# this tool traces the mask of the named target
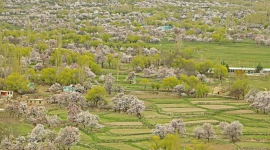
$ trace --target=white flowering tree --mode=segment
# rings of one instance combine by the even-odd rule
[[[133,71],[129,73],[125,80],[126,81],[128,81],[131,85],[131,83],[135,83],[136,75],[134,71]]]
[[[235,121],[233,122],[228,125],[224,127],[223,134],[229,138],[232,142],[235,142],[240,140],[240,136],[242,135],[242,130],[243,126],[239,121]]]
[[[106,77],[104,85],[104,87],[109,95],[111,94],[113,87],[114,83],[114,79],[115,79],[110,72]]]
[[[179,132],[177,133],[181,135],[185,133],[186,129],[185,130],[185,125],[182,118],[178,119],[176,119],[171,121],[170,123],[171,125],[174,129],[174,131]]]
[[[63,89],[63,88],[59,83],[55,83],[52,85],[51,86],[49,89],[49,91],[53,92],[62,91]]]
[[[183,120],[181,117],[180,119],[174,120],[173,119],[170,123],[162,125],[160,124],[158,124],[154,127],[156,128],[152,130],[152,134],[155,135],[159,136],[161,139],[166,138],[164,137],[168,134],[175,134],[176,132],[181,135],[185,133],[186,129],[185,128],[185,123],[184,125]]]
[[[36,107],[37,106],[32,106],[27,110],[26,119],[27,121],[34,124],[34,125],[39,124],[45,124],[47,123],[46,116],[47,111],[45,107],[44,106],[40,106]]]
[[[161,139],[166,138],[164,137],[168,134],[174,134],[174,128],[170,125],[172,124],[167,124],[163,125],[159,124],[156,124],[155,129],[152,130],[152,134],[155,135],[159,136]]]
[[[216,135],[213,128],[212,124],[208,123],[204,123],[202,127],[203,131],[203,138],[207,139],[208,141],[209,142],[211,138],[215,138],[216,136]]]
[[[202,127],[195,127],[193,132],[196,136],[198,140],[199,139],[203,137],[203,135],[204,131]]]
[[[82,94],[78,92],[61,92],[63,93],[53,95],[53,96],[49,98],[49,102],[54,103],[58,103],[59,106],[68,106],[70,102],[71,103],[73,102],[76,103],[81,106],[84,107],[86,106],[86,100],[84,96],[82,96]]]
[[[77,114],[78,114],[82,111],[81,107],[77,105],[77,104],[73,102],[74,103],[69,103],[68,107],[65,108],[69,111],[68,112],[67,120],[71,122],[75,122]]]
[[[89,113],[89,111],[83,111],[78,114],[77,115],[75,121],[76,121],[76,125],[82,124],[85,130],[86,125],[87,126],[91,128],[91,132],[93,128],[97,128],[99,129],[104,127],[103,125],[99,124],[99,121],[100,119],[98,115],[94,115]]]
[[[177,95],[180,96],[182,96],[184,92],[185,95],[185,85],[183,84],[179,84],[181,85],[177,85],[173,88],[172,92]]]
[[[26,114],[27,113],[27,109],[28,107],[26,103],[22,102],[20,102],[18,106],[18,116],[21,116]]]
[[[80,136],[79,129],[75,127],[67,126],[65,128],[61,128],[59,133],[55,140],[55,142],[59,144],[63,149],[67,148],[68,149],[72,146],[77,144],[80,140]]]
[[[222,123],[221,121],[217,127],[220,129],[224,130],[224,128],[228,125],[230,124],[224,121],[222,121]]]
[[[258,111],[256,112],[261,111],[265,113],[269,113],[270,111],[270,91],[262,91],[264,92],[260,92],[256,94],[254,101],[250,106],[252,108],[254,108]]]
[[[253,88],[252,90],[251,88],[247,94],[246,96],[245,94],[245,100],[248,102],[254,102],[254,101],[256,97],[256,95],[261,91],[259,89]]]
[[[41,124],[37,124],[36,126],[31,132],[28,136],[28,140],[30,143],[35,142],[42,142],[46,139],[48,139],[53,140],[55,137],[55,133],[50,130],[46,129],[45,130],[45,126]]]
[[[139,100],[137,97],[133,97],[135,98],[130,102],[129,106],[129,110],[128,108],[127,113],[133,114],[137,114],[135,115],[139,118],[141,118],[141,111],[142,113],[145,109],[145,106],[143,101]]]
[[[47,125],[48,123],[49,127],[55,127],[61,123],[61,120],[59,116],[55,115],[50,116],[46,115]]]
[[[89,78],[83,83],[83,87],[86,89],[84,90],[88,90],[91,89],[93,85],[92,86],[91,79],[92,78]]]
[[[118,93],[116,96],[111,99],[112,106],[115,111],[117,111],[122,112],[120,111],[126,112],[132,114],[136,114],[137,117],[141,118],[141,111],[142,113],[145,109],[145,106],[143,101],[139,100],[136,96],[130,95],[124,95],[124,93]]]

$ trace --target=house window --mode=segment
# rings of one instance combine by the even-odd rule
[[[41,104],[41,101],[39,101],[39,104]]]

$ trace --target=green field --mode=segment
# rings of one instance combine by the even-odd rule
[[[202,58],[207,59],[209,59],[216,63],[218,63],[222,61],[224,61],[230,65],[228,66],[235,67],[255,67],[260,63],[266,68],[270,68],[270,48],[265,46],[258,46],[253,42],[228,43],[223,44],[213,43],[187,42],[183,42],[183,48],[192,48],[196,49],[196,48],[200,47],[200,50],[194,52],[194,57],[198,60]],[[159,49],[161,49],[161,51],[173,51],[176,49],[177,45],[174,43],[163,43],[161,44],[150,44],[147,46],[152,47],[150,46],[155,47]]]

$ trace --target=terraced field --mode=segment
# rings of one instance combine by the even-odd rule
[[[143,114],[143,118],[139,119],[134,116],[126,114],[109,111],[101,112],[92,112],[100,116],[102,124],[106,126],[103,130],[95,130],[91,132],[80,128],[82,133],[83,139],[80,143],[81,147],[92,149],[97,149],[124,150],[128,149],[133,150],[146,150],[150,148],[151,131],[158,122],[162,124],[170,122],[172,119],[183,118],[186,125],[186,134],[180,137],[183,146],[189,145],[195,138],[193,134],[194,127],[201,125],[206,122],[214,124],[214,128],[218,138],[210,141],[211,144],[214,149],[224,148],[222,149],[253,148],[270,148],[269,141],[270,143],[269,116],[264,114],[257,114],[248,108],[248,103],[242,101],[238,101],[230,99],[214,97],[198,99],[194,98],[188,99],[173,98],[167,99],[148,95],[149,99],[144,95],[136,95],[148,104],[147,109]],[[240,142],[232,143],[221,135],[221,130],[217,129],[216,125],[221,121],[226,121],[230,122],[236,120],[240,121],[244,126],[243,131],[243,135]],[[51,111],[50,113],[63,114],[61,110]],[[200,142],[208,142],[201,138]],[[73,149],[77,149],[75,146]],[[163,95],[162,97],[167,97]]]
[[[200,98],[175,98],[173,95],[170,99],[168,95],[160,95],[164,98],[158,98],[158,96],[147,94],[147,99],[144,93],[136,95],[141,99],[145,101],[147,107],[145,112],[143,112],[143,118],[139,119],[134,115],[125,114],[107,110],[89,109],[91,113],[99,115],[101,119],[101,123],[106,127],[100,130],[96,129],[92,131],[88,128],[84,129],[80,125],[81,140],[78,146],[72,147],[72,150],[96,149],[97,150],[148,150],[151,145],[151,131],[157,123],[163,124],[171,121],[172,119],[183,118],[186,125],[186,134],[180,137],[182,146],[188,146],[195,138],[193,131],[195,127],[201,125],[206,122],[213,124],[218,139],[211,140],[210,143],[215,150],[221,148],[231,150],[239,148],[243,149],[248,148],[253,149],[266,148],[270,149],[270,128],[269,130],[270,119],[269,115],[259,114],[248,108],[249,104],[243,101],[238,101],[230,99],[218,97]],[[217,128],[217,124],[221,121],[231,122],[236,120],[240,121],[244,126],[241,141],[234,143],[231,142],[222,135],[222,131]],[[17,128],[18,134],[27,135],[34,126],[24,123],[23,118],[18,122],[8,118],[8,114],[0,113],[0,119],[6,119],[10,127]],[[65,122],[67,115],[67,111],[64,109],[57,109],[53,106],[49,113],[50,114],[58,114],[65,123],[61,126],[69,125]],[[208,142],[204,139],[200,139],[199,142]],[[58,131],[60,127],[59,127],[54,130]],[[20,128],[17,127],[19,122]]]

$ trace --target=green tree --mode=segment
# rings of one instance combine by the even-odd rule
[[[184,48],[186,49],[183,49],[180,53],[183,58],[188,59],[192,58],[194,53],[193,49],[189,48]]]
[[[233,84],[233,85],[230,91],[230,95],[235,97],[236,99],[240,99],[241,96],[244,100],[245,94],[246,93],[248,88],[248,84],[246,79],[237,79]]]
[[[173,58],[172,67],[176,67],[180,69],[184,69],[186,70],[188,74],[193,74],[195,73],[197,69],[196,66],[196,62],[195,64],[194,60],[190,59],[186,59],[181,56],[177,56],[174,60]]]
[[[141,78],[140,84],[144,86],[144,87],[146,91],[146,88],[149,84],[150,83],[148,79],[147,78],[143,78],[142,80]]]
[[[26,80],[25,80],[23,76],[17,73],[13,73],[7,77],[5,81],[5,84],[8,90],[12,90],[16,92],[20,92],[20,93],[24,92],[28,90],[28,86],[29,82]]]
[[[161,150],[159,149],[166,150],[182,150],[181,144],[180,143],[180,139],[178,135],[178,133],[174,134],[176,135],[171,134],[167,134],[165,138],[161,140],[159,136],[154,136],[152,137],[151,146],[151,150]]]
[[[161,86],[169,91],[171,89],[173,89],[177,84],[178,86],[179,80],[177,78],[172,76],[173,77],[168,77],[163,79],[161,84],[163,85]]]
[[[138,66],[142,68],[146,68],[145,67],[147,63],[147,58],[143,56],[137,55],[134,57],[133,58],[131,62],[131,66],[134,68],[138,67]]]
[[[160,84],[158,82],[155,86],[157,90],[157,92],[160,88]]]
[[[208,72],[213,66],[213,64],[211,60],[207,60],[203,62],[199,62],[197,65],[197,70],[202,74],[204,74]]]
[[[109,68],[111,68],[111,66],[114,60],[114,55],[113,54],[110,54],[106,55],[107,60],[106,58],[106,60],[109,65]]]
[[[57,78],[56,73],[56,69],[54,68],[46,68],[42,70],[41,73],[40,79],[45,83],[48,84],[54,84],[56,82]]]
[[[198,78],[192,75],[193,76],[189,76],[187,79],[186,83],[192,88],[193,88],[200,82]]]
[[[77,69],[73,69],[65,68],[60,72],[58,80],[60,84],[64,85],[77,84],[79,81],[79,70]]]
[[[201,98],[206,97],[209,92],[209,87],[206,85],[202,83],[200,83],[195,86],[196,93],[196,97],[200,97]]]
[[[199,142],[195,140],[191,142],[193,143],[185,149],[189,150],[214,150],[214,148],[208,143]]]
[[[142,38],[138,35],[135,35],[129,34],[126,39],[127,41],[131,43],[135,43]]]
[[[260,62],[256,67],[256,68],[255,72],[258,73],[262,70],[263,70],[263,67]]]
[[[220,64],[216,64],[214,67],[214,76],[220,79],[221,81],[222,78],[227,76],[228,75],[228,71],[226,66]]]
[[[3,2],[5,1],[0,1],[0,12],[4,10],[5,3]]]
[[[4,79],[0,77],[0,88],[1,90],[5,89],[6,85],[5,84],[5,79]]]
[[[104,42],[108,42],[111,36],[109,35],[111,34],[103,34],[102,37],[101,37]]]
[[[226,38],[226,30],[224,28],[220,28],[214,32],[211,36],[212,37],[214,42],[218,42],[219,44],[230,41]]]
[[[32,68],[28,68],[25,73],[26,79],[32,81],[36,81],[37,78],[35,70]]]
[[[94,87],[90,89],[92,90],[89,90],[86,96],[86,99],[89,101],[94,103],[94,106],[98,106],[98,104],[102,104],[105,100],[106,91],[104,87],[98,86],[94,86]]]

